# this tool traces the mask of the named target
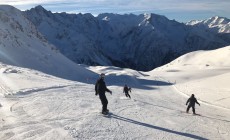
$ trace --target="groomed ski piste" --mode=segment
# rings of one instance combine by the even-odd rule
[[[230,80],[230,63],[228,58],[230,55],[230,46],[224,48],[212,51],[201,51],[195,52],[185,55],[166,65],[149,72],[140,72],[132,70],[113,67],[104,67],[100,66],[94,67],[81,66],[98,74],[102,72],[106,74],[105,81],[109,89],[113,92],[112,95],[106,94],[109,102],[108,107],[111,113],[107,116],[101,115],[101,103],[98,96],[95,97],[94,84],[99,76],[91,77],[77,81],[67,80],[52,76],[35,70],[3,64],[0,65],[0,101],[1,105],[0,110],[0,140],[23,140],[27,139],[36,140],[70,140],[74,139],[85,140],[108,140],[112,139],[116,140],[127,139],[145,140],[168,139],[173,140],[196,139],[228,140],[230,136],[230,90],[229,86]],[[196,113],[201,115],[192,115],[192,109],[189,114],[185,113],[186,107],[185,103],[192,93],[194,94],[202,106],[196,106]],[[125,97],[123,90],[124,83],[132,88],[131,99]]]

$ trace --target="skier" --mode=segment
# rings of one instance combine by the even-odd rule
[[[194,97],[194,94],[191,95],[191,97],[187,100],[186,105],[188,104],[187,110],[186,110],[186,113],[188,113],[190,108],[192,107],[193,114],[197,114],[195,113],[195,103],[197,103],[200,106],[200,104],[198,102],[197,99]],[[189,104],[188,104],[189,103]]]
[[[100,77],[97,81],[95,85],[95,93],[96,91],[95,95],[97,96],[99,93],[99,97],[101,101],[102,105],[102,114],[106,115],[107,113],[108,115],[109,110],[107,108],[108,101],[105,94],[106,91],[110,93],[112,96],[112,91],[109,90],[106,86],[105,81],[104,83],[105,74],[103,73],[99,75],[101,76]]]
[[[126,85],[125,84],[123,91],[124,94],[125,92],[126,97],[132,98],[131,97],[128,92],[130,91],[131,93],[131,88]]]

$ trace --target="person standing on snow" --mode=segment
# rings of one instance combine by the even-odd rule
[[[131,93],[131,88],[126,85],[125,85],[123,89],[123,93],[125,93],[126,97],[132,98],[131,97],[129,94],[129,90]]]
[[[100,73],[100,78],[98,79],[95,85],[95,93],[96,91],[95,95],[97,96],[98,94],[102,104],[102,114],[108,114],[109,110],[107,108],[108,101],[105,94],[106,91],[110,93],[112,96],[112,91],[109,90],[106,86],[105,82],[104,81],[105,75],[103,72],[101,75]]]
[[[187,100],[186,105],[188,104],[187,110],[186,110],[186,113],[188,113],[190,108],[192,107],[193,114],[197,114],[195,113],[195,103],[197,103],[200,106],[200,104],[198,102],[197,99],[194,97],[194,94],[191,95],[191,97]],[[189,103],[189,104],[188,104]]]

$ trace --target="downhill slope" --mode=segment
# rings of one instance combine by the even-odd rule
[[[216,105],[230,109],[230,91],[229,86],[230,80],[230,61],[228,60],[230,55],[230,46],[228,46],[223,48],[211,51],[199,51],[190,53],[182,56],[168,64],[167,64],[152,71],[149,73],[157,73],[161,75],[162,73],[173,83],[175,83],[175,87],[180,91],[188,95],[194,94],[199,96],[199,98],[206,102],[210,104]]]
[[[228,140],[230,135],[230,110],[227,105],[228,102],[221,102],[215,105],[204,98],[196,92],[195,94],[202,106],[196,106],[196,112],[201,116],[184,113],[186,108],[185,103],[191,93],[186,91],[193,90],[194,86],[189,82],[197,84],[196,80],[203,82],[208,82],[211,86],[214,81],[221,82],[229,82],[229,67],[224,63],[224,69],[219,65],[214,68],[210,68],[193,66],[188,69],[183,68],[191,65],[182,66],[175,61],[173,64],[145,73],[132,70],[113,67],[91,67],[87,68],[97,73],[105,72],[107,76],[105,80],[109,89],[113,91],[113,95],[107,94],[109,103],[108,107],[112,113],[108,116],[100,115],[101,105],[99,98],[95,96],[94,85],[65,80],[48,75],[29,69],[6,65],[1,64],[0,75],[0,89],[3,96],[0,96],[0,101],[2,105],[0,109],[0,139],[7,140],[22,139],[53,139],[57,140],[86,139],[139,139],[145,140],[162,139],[175,139],[179,140],[190,139],[207,139]],[[215,97],[210,91],[217,94],[225,89],[219,86],[217,91],[214,85],[211,89],[204,84],[198,84],[204,87],[202,91],[205,91],[206,96]],[[132,87],[131,99],[127,99],[124,95],[123,90],[123,85],[127,83]],[[179,62],[189,62],[188,57],[182,56]],[[212,54],[222,50],[216,50],[212,52],[204,52]],[[93,77],[88,79],[95,82],[97,80]],[[217,98],[226,97],[220,93]],[[192,53],[195,57],[198,53]],[[195,88],[199,91],[199,86]],[[225,90],[229,91],[229,86]],[[229,46],[223,49],[229,49]]]

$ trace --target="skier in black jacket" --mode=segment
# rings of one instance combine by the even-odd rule
[[[197,99],[194,97],[194,94],[191,95],[191,97],[187,100],[186,105],[188,104],[188,106],[186,112],[188,113],[190,108],[192,107],[193,114],[197,114],[195,113],[195,103],[197,103],[200,106],[200,104],[198,103]],[[188,103],[189,103],[189,104]]]
[[[125,85],[123,89],[123,93],[125,93],[126,97],[132,98],[131,97],[128,92],[130,91],[131,93],[131,88],[126,85]]]
[[[95,95],[98,95],[99,93],[99,97],[101,101],[102,105],[102,114],[107,114],[109,111],[107,108],[108,101],[105,94],[106,91],[110,93],[112,96],[112,91],[111,91],[107,88],[105,83],[104,80],[105,75],[103,72],[100,76],[100,77],[97,81],[95,85],[95,93],[96,91]]]

